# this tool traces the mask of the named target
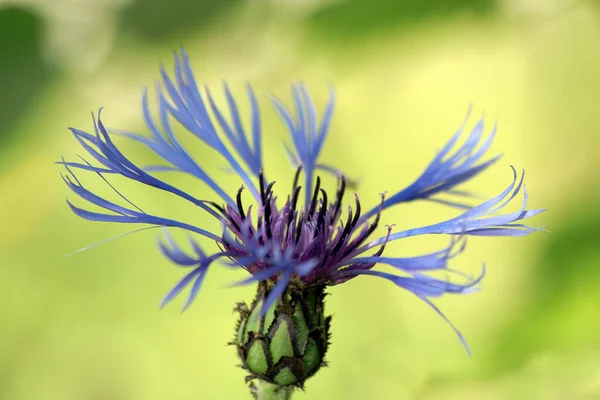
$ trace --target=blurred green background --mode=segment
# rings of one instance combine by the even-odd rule
[[[0,400],[249,399],[233,348],[228,347],[236,317],[231,311],[236,301],[251,301],[254,288],[226,288],[245,274],[220,267],[213,268],[194,306],[181,315],[180,301],[159,312],[158,302],[183,273],[161,257],[155,245],[156,231],[142,232],[65,258],[61,255],[128,230],[124,226],[87,222],[73,216],[64,202],[68,192],[53,161],[81,152],[66,127],[92,129],[90,112],[103,106],[107,126],[143,131],[140,107],[141,89],[159,79],[158,62],[171,66],[171,51],[182,45],[188,50],[198,80],[217,87],[224,78],[239,95],[246,80],[254,84],[263,106],[266,168],[285,188],[292,174],[279,142],[287,136],[268,103],[269,92],[289,100],[288,85],[303,79],[322,106],[330,81],[338,90],[336,116],[322,158],[361,180],[358,190],[365,204],[376,202],[380,191],[397,189],[411,182],[461,122],[470,103],[474,104],[471,126],[484,111],[489,130],[497,120],[499,132],[491,153],[505,153],[505,158],[467,187],[489,198],[510,182],[509,164],[526,170],[531,206],[550,209],[532,222],[552,231],[523,238],[472,238],[465,254],[453,261],[453,267],[475,272],[485,260],[489,272],[482,291],[474,295],[444,298],[437,302],[468,339],[474,355],[469,359],[454,334],[437,315],[413,296],[382,280],[364,278],[330,289],[329,312],[334,314],[330,366],[308,381],[305,393],[295,394],[298,399],[600,399],[600,201],[598,156],[600,149],[600,1],[505,0],[150,0],[0,1]],[[154,191],[116,180],[121,190],[145,209],[202,223],[197,211]],[[404,230],[455,215],[456,211],[431,204],[411,204],[388,211],[384,221]],[[416,255],[446,243],[446,237],[401,241],[385,250],[390,255]],[[126,152],[144,164],[151,156],[127,142],[121,142]],[[217,171],[223,163],[196,145],[194,152]],[[205,189],[189,178],[171,178],[200,196]],[[233,177],[216,172],[232,191],[240,184]],[[90,186],[109,195],[109,189],[87,176]]]

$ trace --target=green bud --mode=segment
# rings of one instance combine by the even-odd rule
[[[261,316],[261,311],[266,298],[275,284],[270,281],[259,283],[257,294],[250,308],[244,303],[239,304],[236,310],[240,313],[235,342],[243,368],[250,372],[250,379],[257,379],[281,386],[293,385],[302,387],[306,379],[315,374],[324,363],[324,357],[328,346],[330,318],[324,316],[324,286],[304,286],[303,282],[292,280],[283,296]]]

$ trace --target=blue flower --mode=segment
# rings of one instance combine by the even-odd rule
[[[223,89],[227,104],[226,111],[217,106],[208,87],[201,91],[194,77],[186,53],[175,54],[174,77],[161,68],[162,84],[158,88],[158,119],[152,116],[147,95],[143,95],[142,110],[150,136],[127,132],[108,132],[101,119],[101,110],[94,119],[94,134],[71,128],[72,133],[90,157],[74,162],[61,161],[68,171],[63,180],[77,196],[107,211],[90,211],[68,202],[74,213],[83,218],[94,221],[144,224],[153,227],[171,227],[189,231],[192,253],[187,252],[174,241],[168,233],[159,239],[159,246],[165,256],[176,264],[192,269],[164,298],[163,305],[191,286],[184,308],[188,307],[196,297],[210,266],[216,261],[225,260],[233,266],[245,269],[250,275],[240,285],[269,280],[275,283],[262,309],[268,309],[285,290],[291,280],[299,280],[305,285],[336,285],[361,275],[369,275],[386,279],[418,296],[449,322],[430,300],[448,293],[469,293],[477,289],[486,269],[478,277],[471,277],[448,267],[448,262],[464,250],[466,236],[523,236],[539,229],[521,223],[544,210],[527,210],[527,195],[522,179],[513,168],[513,181],[498,195],[476,206],[470,206],[463,200],[470,195],[456,188],[498,160],[499,156],[484,159],[495,133],[485,136],[483,119],[477,123],[462,145],[453,150],[463,134],[464,126],[445,144],[418,179],[408,186],[364,212],[357,194],[348,202],[347,178],[334,167],[319,163],[319,155],[328,134],[335,104],[333,90],[321,117],[304,85],[292,86],[293,109],[288,109],[281,100],[273,98],[273,104],[289,133],[291,145],[286,149],[296,167],[292,189],[284,201],[278,202],[273,182],[267,181],[263,170],[261,120],[257,99],[251,87],[246,88],[251,113],[249,121],[242,121],[237,103],[226,84]],[[222,229],[217,233],[186,222],[146,213],[115,189],[105,177],[112,174],[121,176],[172,194],[197,206],[221,223]],[[395,232],[390,224],[384,237],[373,237],[387,207],[416,200],[436,201],[460,208],[459,216],[432,225]],[[181,125],[204,145],[213,148],[238,176],[243,185],[235,195],[228,194],[188,152],[172,131],[173,122]],[[384,248],[391,242],[410,236],[449,234],[451,239],[447,247],[425,255],[403,258],[383,256]],[[165,162],[161,165],[143,168],[137,165],[121,152],[110,137],[115,134],[123,135],[147,147]],[[190,174],[204,182],[215,193],[211,199],[200,199],[154,176],[155,171],[170,171]],[[124,200],[122,206],[86,189],[73,173],[76,169],[96,173]],[[316,174],[318,170],[337,174],[338,186],[334,192],[325,190]],[[522,192],[524,198],[519,212],[502,213],[504,207]],[[194,238],[196,234],[215,241],[216,250],[205,252]],[[388,265],[397,270],[396,274],[373,270],[376,264]],[[243,198],[245,188],[253,198],[256,216]],[[442,196],[454,196],[460,200],[447,200]],[[441,271],[446,278],[436,277]]]

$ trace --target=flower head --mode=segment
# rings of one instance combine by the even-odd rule
[[[251,111],[250,122],[242,121],[237,103],[226,84],[224,90],[228,110],[219,109],[209,89],[201,90],[194,77],[186,53],[175,54],[175,72],[173,78],[162,68],[162,83],[158,88],[158,119],[151,114],[147,93],[143,95],[142,110],[150,136],[127,132],[108,132],[101,119],[101,112],[94,119],[94,134],[71,128],[72,133],[93,160],[62,161],[68,172],[64,179],[69,188],[82,199],[106,210],[102,212],[88,210],[68,202],[74,213],[88,220],[178,228],[211,239],[217,245],[213,251],[205,251],[190,235],[191,254],[179,246],[168,233],[158,241],[160,249],[174,263],[191,269],[163,300],[164,305],[189,287],[189,293],[184,308],[194,301],[212,262],[223,260],[248,272],[250,277],[239,283],[268,282],[270,286],[262,291],[261,315],[271,308],[291,285],[309,288],[337,285],[360,275],[369,275],[386,279],[417,296],[439,312],[430,299],[449,293],[470,293],[484,276],[470,277],[448,267],[448,262],[464,249],[466,236],[522,236],[537,230],[521,222],[543,210],[527,210],[527,197],[523,180],[514,169],[512,183],[498,195],[476,206],[469,206],[463,201],[469,194],[458,190],[457,186],[483,171],[500,157],[484,159],[493,139],[493,133],[484,138],[484,123],[479,121],[461,146],[454,150],[464,131],[464,124],[435,157],[416,181],[388,198],[382,195],[380,203],[365,211],[357,194],[348,194],[348,179],[334,167],[319,163],[319,156],[327,136],[334,109],[333,90],[323,113],[319,114],[304,85],[292,86],[293,109],[274,97],[273,103],[289,134],[292,146],[287,148],[290,157],[297,167],[293,174],[293,184],[289,191],[267,179],[263,167],[261,121],[258,102],[252,88],[248,85],[247,94]],[[106,176],[116,174],[169,193],[193,204],[221,222],[222,229],[216,232],[185,222],[144,212],[109,184],[125,202],[121,206],[87,189],[73,174],[76,169],[95,173],[107,182]],[[461,208],[458,216],[432,225],[399,231],[388,225],[386,233],[380,237],[373,235],[385,219],[385,210],[391,206],[417,200],[433,200]],[[215,150],[238,176],[242,185],[236,193],[227,193],[189,153],[173,132],[172,123],[179,123],[202,144]],[[385,246],[404,237],[445,234],[451,236],[448,246],[428,254],[402,258],[384,256]],[[144,145],[164,161],[163,165],[141,168],[120,151],[111,137],[116,134],[125,136]],[[215,193],[200,199],[156,177],[156,170],[187,173],[203,181]],[[333,191],[323,187],[318,171],[337,174],[338,185]],[[523,192],[523,204],[518,212],[502,213],[503,208],[519,194]],[[373,270],[377,264],[385,264],[397,270],[396,274]],[[446,278],[435,277],[432,273],[444,271]],[[442,196],[454,196],[461,200],[447,200]]]

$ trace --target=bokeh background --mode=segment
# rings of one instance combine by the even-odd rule
[[[474,105],[470,126],[484,113],[489,131],[497,120],[499,132],[491,153],[505,153],[504,159],[466,187],[489,198],[510,183],[510,165],[525,169],[531,206],[550,210],[532,222],[551,231],[522,238],[472,238],[454,267],[476,272],[484,260],[489,271],[481,293],[446,298],[437,303],[468,339],[474,354],[470,359],[449,327],[423,303],[386,281],[366,277],[330,290],[329,311],[334,314],[330,366],[308,381],[305,393],[295,394],[298,399],[600,399],[600,167],[600,2],[586,0],[175,0],[1,0],[0,15],[0,400],[60,400],[241,399],[250,397],[232,347],[227,347],[236,317],[231,311],[236,301],[251,301],[254,288],[226,288],[244,274],[219,266],[212,269],[194,306],[180,314],[181,299],[160,312],[158,302],[183,273],[161,257],[155,245],[156,231],[141,232],[67,257],[62,255],[126,231],[128,227],[82,221],[70,213],[64,199],[68,194],[54,161],[81,152],[66,127],[92,129],[91,112],[103,106],[107,126],[143,131],[140,103],[142,89],[159,78],[159,61],[171,67],[171,51],[185,45],[199,80],[218,88],[223,78],[241,95],[246,81],[252,82],[263,105],[266,169],[286,188],[293,172],[280,146],[287,135],[269,104],[269,92],[290,101],[289,84],[303,79],[323,106],[329,82],[335,85],[338,99],[335,120],[322,157],[361,182],[357,190],[365,203],[375,203],[381,190],[396,190],[411,182],[462,121],[470,103]],[[117,179],[118,188],[147,210],[203,223],[196,210],[154,191]],[[455,215],[457,211],[429,203],[399,206],[388,212],[384,221],[404,230]],[[446,237],[395,242],[386,252],[395,255],[417,255],[446,243]],[[234,191],[240,183],[220,170],[223,163],[193,141],[193,150]],[[140,162],[153,161],[151,155],[126,142],[119,142],[128,154]],[[207,190],[189,178],[170,178],[199,195]],[[85,181],[108,196],[111,191],[91,176]]]

